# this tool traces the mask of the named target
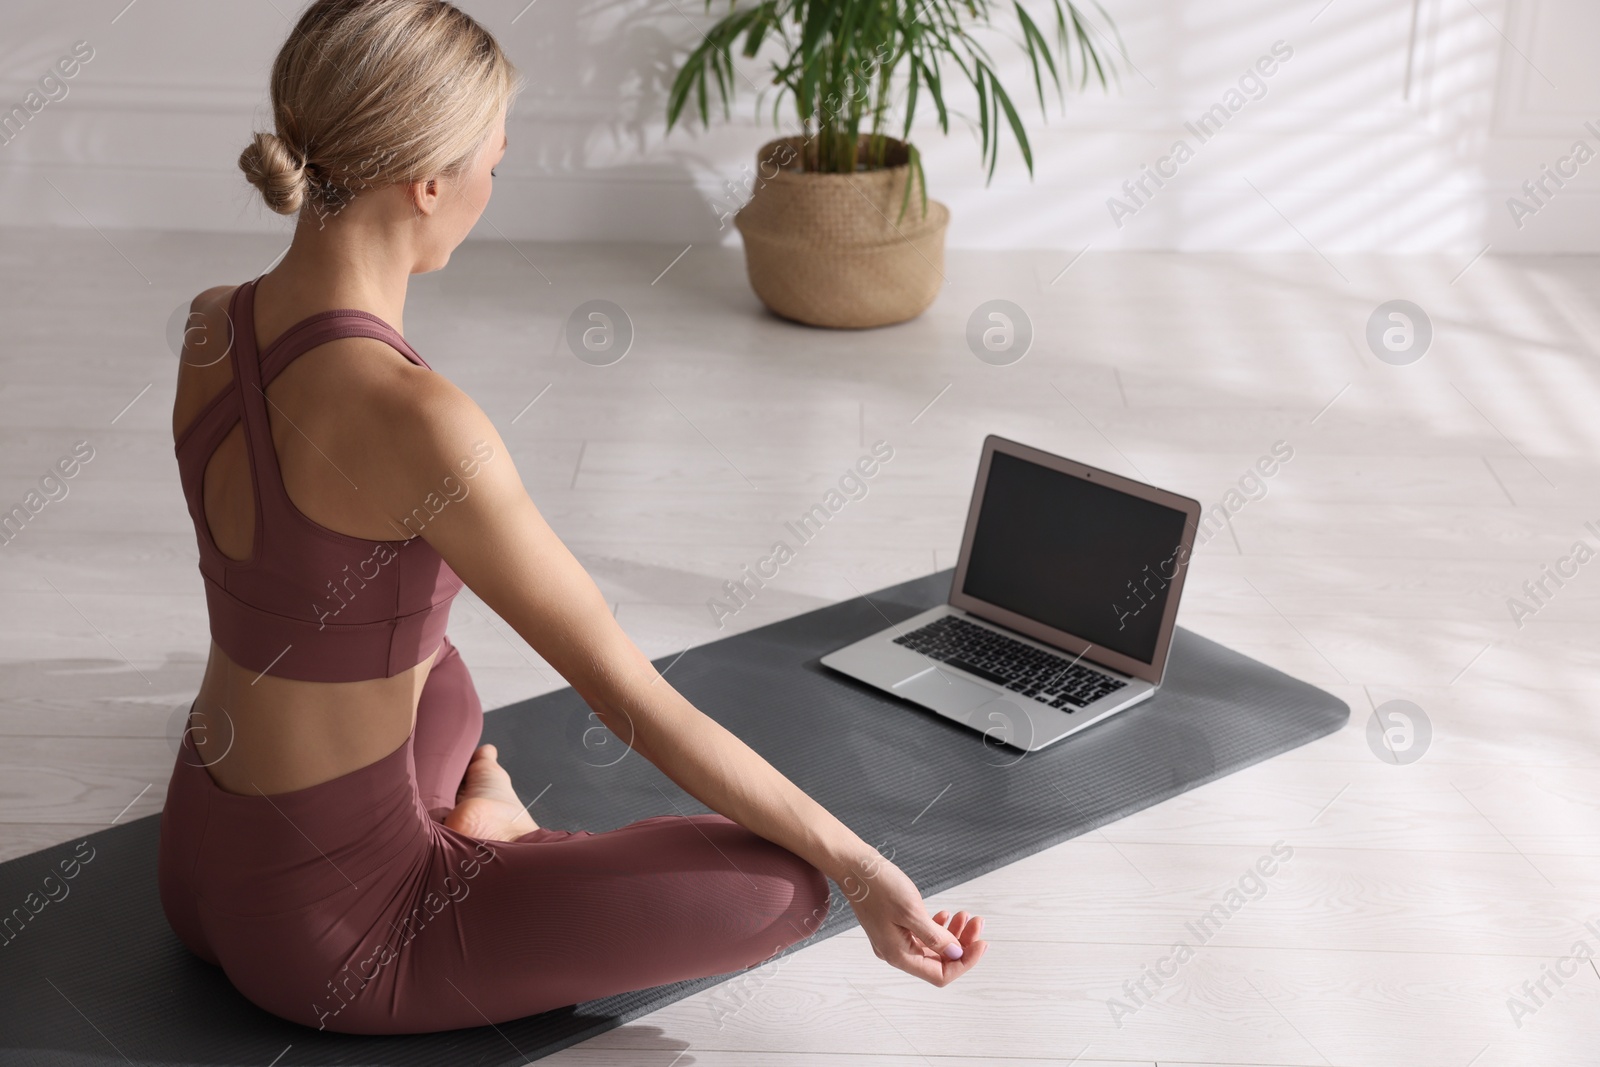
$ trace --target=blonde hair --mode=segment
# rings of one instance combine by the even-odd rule
[[[458,177],[482,146],[502,106],[509,107],[523,81],[493,36],[475,20],[445,0],[318,0],[305,11],[276,57],[270,81],[275,132],[258,132],[237,163],[272,211],[293,215],[308,203],[320,213],[336,213],[362,189],[438,176]]]

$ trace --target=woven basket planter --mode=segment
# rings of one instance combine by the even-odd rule
[[[744,239],[748,275],[756,294],[773,313],[804,324],[837,328],[868,328],[901,322],[916,317],[932,303],[943,281],[944,239],[950,213],[944,205],[930,200],[923,214],[920,186],[908,164],[905,144],[890,140],[890,167],[847,174],[810,173],[800,169],[801,138],[782,138],[760,149],[753,195],[734,220]],[[901,207],[907,181],[912,182],[911,200],[902,218]]]

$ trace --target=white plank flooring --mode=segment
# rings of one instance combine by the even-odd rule
[[[735,249],[694,246],[658,280],[680,247],[466,244],[445,272],[414,279],[406,335],[434,366],[476,397],[503,433],[534,499],[596,578],[638,644],[657,656],[953,564],[981,438],[994,431],[1214,502],[1280,439],[1295,455],[1194,559],[1182,624],[1340,695],[1354,711],[1343,731],[939,895],[930,904],[983,912],[993,950],[977,970],[942,991],[886,969],[853,931],[550,1058],[553,1065],[976,1067],[980,1064],[1541,1067],[1600,1063],[1600,974],[1588,962],[1517,1023],[1507,1001],[1600,930],[1600,560],[1583,566],[1519,629],[1505,601],[1600,524],[1600,260],[1584,257],[1481,259],[1370,257],[1088,254],[1062,275],[1077,250],[951,254],[946,291],[923,319],[889,330],[841,334],[791,327],[760,312]],[[177,480],[168,424],[176,363],[162,336],[167,315],[201,288],[259,274],[283,242],[185,234],[37,230],[0,233],[0,507],[8,507],[81,438],[96,456],[0,555],[0,858],[16,856],[162,807],[174,719],[200,681],[208,632],[191,528]],[[880,437],[896,451],[871,486],[720,632],[705,604]],[[555,688],[561,680],[469,591],[462,594],[451,627],[489,708]],[[1278,840],[1295,851],[1269,885],[1118,1026],[1107,1008]],[[610,368],[580,363],[560,340],[568,312],[595,297],[620,303],[637,329],[632,351]],[[1367,315],[1395,297],[1420,303],[1434,322],[1433,350],[1411,367],[1382,364],[1364,346]],[[982,364],[964,345],[967,316],[994,297],[1022,305],[1037,331],[1031,352],[1011,367]],[[1393,767],[1368,751],[1365,726],[1375,704],[1399,697],[1425,709],[1435,736],[1420,762]]]

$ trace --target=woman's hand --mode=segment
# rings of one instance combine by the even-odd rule
[[[960,910],[953,915],[943,910],[930,917],[919,891],[911,879],[892,863],[877,857],[864,864],[858,874],[848,876],[839,884],[870,941],[876,956],[893,966],[942,988],[975,966],[986,951],[987,943],[979,939],[984,919]]]

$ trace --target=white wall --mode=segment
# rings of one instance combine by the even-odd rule
[[[1591,0],[1107,0],[1132,60],[1114,94],[1078,96],[1035,127],[1036,178],[1030,182],[1015,151],[1005,152],[993,186],[984,188],[974,133],[921,131],[933,194],[953,207],[952,246],[1159,249],[1447,251],[1472,256],[1488,244],[1498,252],[1600,249],[1600,161],[1592,162],[1515,227],[1506,200],[1581,139],[1600,152],[1600,79],[1587,47],[1600,38],[1600,6]],[[0,224],[286,231],[289,223],[261,207],[233,164],[251,131],[267,122],[267,72],[299,4],[285,0],[7,0],[0,10],[0,109],[11,107],[80,39],[91,43],[95,57],[0,152]],[[518,238],[689,241],[734,240],[713,208],[771,131],[753,120],[753,94],[735,104],[735,123],[664,136],[661,116],[675,58],[691,43],[706,20],[700,0],[538,0],[517,17],[527,0],[464,0],[462,5],[496,32],[530,81],[509,126],[513,144],[481,231]],[[1294,50],[1266,87],[1203,146],[1184,129],[1279,39]],[[1183,136],[1197,154],[1135,214],[1115,224],[1106,201]],[[1015,96],[1027,89],[1020,65],[1006,63]]]

